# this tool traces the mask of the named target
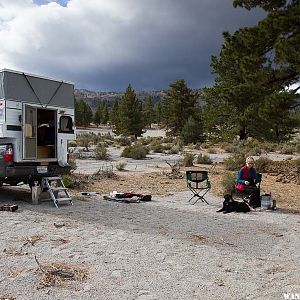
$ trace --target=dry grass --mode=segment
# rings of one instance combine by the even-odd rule
[[[38,282],[36,288],[41,289],[46,287],[57,286],[62,286],[64,283],[72,281],[83,281],[87,279],[88,273],[86,269],[81,266],[72,264],[60,263],[54,263],[42,265],[36,260],[39,266],[38,271],[42,275]]]
[[[107,194],[114,190],[121,192],[127,192],[129,191],[151,193],[153,195],[165,196],[177,192],[187,190],[185,176],[181,179],[170,179],[166,174],[166,172],[158,171],[158,172],[138,174],[131,172],[118,172],[117,176],[114,176],[110,178],[101,178],[96,180],[92,180],[79,191],[93,191],[102,194]],[[300,212],[300,185],[290,182],[278,182],[277,176],[272,173],[263,174],[263,176],[261,187],[262,193],[272,193],[272,197],[276,200],[278,208],[291,212]],[[223,188],[221,183],[225,170],[222,165],[218,165],[211,171],[209,171],[209,177],[212,184],[212,193],[219,196],[223,196]],[[182,167],[181,171],[184,175],[186,169]],[[199,167],[192,167],[191,169],[199,169]]]

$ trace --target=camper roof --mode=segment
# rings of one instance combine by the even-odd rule
[[[74,108],[74,84],[68,81],[58,80],[42,76],[6,69],[0,70],[0,99],[11,100],[29,103],[38,103],[43,107],[54,106]]]
[[[70,81],[62,80],[60,80],[45,76],[33,74],[31,73],[27,73],[15,70],[9,69],[8,69],[5,68],[0,70],[0,73],[5,72],[13,73],[18,74],[25,74],[26,76],[35,77],[48,80],[60,82],[64,82],[65,83],[74,85],[74,83]]]

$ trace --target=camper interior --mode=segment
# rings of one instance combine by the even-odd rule
[[[57,122],[56,117],[56,110],[48,109],[43,109],[25,105],[25,115],[24,146],[24,159],[55,159],[57,156],[57,151],[56,134],[57,130],[56,126]]]

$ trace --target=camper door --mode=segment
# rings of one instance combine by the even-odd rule
[[[36,107],[25,104],[24,103],[23,110],[23,158],[26,159],[36,159],[37,157],[37,109]]]

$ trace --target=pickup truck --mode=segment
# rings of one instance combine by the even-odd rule
[[[70,167],[60,167],[57,162],[50,162],[47,166],[42,166],[37,163],[32,162],[28,163],[23,162],[19,163],[14,162],[14,153],[13,144],[9,143],[2,143],[0,146],[0,187],[5,183],[14,186],[22,182],[25,184],[29,184],[30,188],[34,185],[34,181],[40,182],[43,177],[51,176],[59,174],[65,174],[70,171]]]

